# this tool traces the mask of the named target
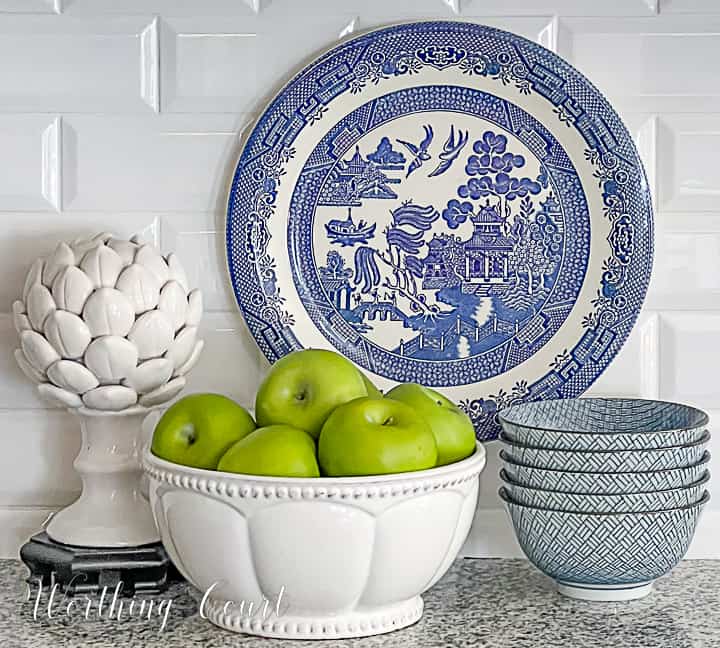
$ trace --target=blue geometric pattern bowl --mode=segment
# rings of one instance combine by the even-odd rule
[[[539,508],[588,513],[606,513],[652,511],[677,508],[691,505],[700,501],[710,477],[709,471],[705,471],[700,479],[689,487],[644,492],[621,494],[582,494],[551,490],[530,488],[514,482],[510,478],[507,471],[503,469],[499,474],[510,499],[517,504]]]
[[[532,564],[557,581],[560,593],[590,600],[627,600],[648,595],[653,581],[673,569],[685,554],[693,537],[700,513],[709,498],[707,492],[700,502],[686,507],[657,511],[600,514],[550,510],[517,504],[511,500],[506,489],[501,487],[499,494],[506,503],[521,548]]]
[[[504,444],[507,458],[513,462],[545,469],[566,470],[581,472],[615,472],[650,471],[686,467],[698,463],[702,457],[711,434],[707,431],[700,439],[692,444],[646,450],[596,450],[578,451],[533,447],[510,442],[502,433],[500,439]]]
[[[689,467],[642,472],[611,472],[599,473],[544,469],[520,464],[510,460],[505,450],[501,450],[500,454],[507,476],[514,482],[528,487],[575,493],[600,494],[624,494],[687,487],[699,480],[708,467],[710,459],[710,453],[706,451],[698,463]]]
[[[616,450],[649,449],[685,445],[701,440],[708,423],[708,416],[700,410],[681,404],[639,399],[613,399],[589,398],[544,401],[516,405],[501,411],[499,417],[505,436],[513,442],[536,447],[542,447],[560,450]]]

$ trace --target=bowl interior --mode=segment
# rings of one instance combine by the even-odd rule
[[[499,415],[501,423],[523,427],[553,431],[595,434],[618,433],[639,433],[658,432],[703,427],[708,424],[709,419],[707,414],[698,409],[682,404],[641,399],[589,398],[585,399],[566,399],[542,401],[520,404],[503,410]]]

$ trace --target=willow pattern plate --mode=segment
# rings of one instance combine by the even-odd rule
[[[295,76],[269,104],[247,138],[230,189],[227,224],[227,259],[237,302],[260,348],[271,361],[299,348],[328,347],[348,356],[382,387],[401,381],[416,381],[442,390],[471,414],[480,439],[498,436],[497,410],[521,401],[579,396],[605,368],[631,331],[645,294],[652,263],[652,212],[646,176],[629,134],[612,107],[582,75],[555,54],[516,35],[472,23],[422,22],[385,27],[344,42],[321,56]]]

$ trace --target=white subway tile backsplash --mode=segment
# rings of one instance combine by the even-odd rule
[[[622,116],[632,136],[644,167],[653,202],[656,206],[658,193],[657,184],[657,141],[658,119],[656,115],[628,113]]]
[[[587,392],[586,396],[597,396],[612,397],[623,396],[643,398],[658,398],[658,330],[659,326],[658,315],[652,312],[642,312],[631,334],[614,360]]]
[[[661,211],[655,213],[656,225],[664,231],[671,232],[703,234],[716,232],[720,232],[720,205],[716,211],[697,211],[693,212],[671,211]]]
[[[262,51],[273,49],[273,42],[252,30],[256,21],[249,19],[238,19],[229,24],[222,18],[201,21],[191,18],[166,19],[162,26],[161,76],[162,80],[162,110],[168,112],[248,112],[259,93],[258,76],[265,82],[268,74],[277,70],[274,66],[263,66],[258,63],[263,60]]]
[[[402,19],[443,17],[448,19],[459,14],[455,7],[462,8],[469,0],[393,0],[389,2],[382,0],[366,0],[362,3],[354,2],[341,3],[336,0],[252,0],[203,0],[201,10],[196,2],[179,2],[175,0],[125,0],[121,3],[111,0],[62,0],[62,12],[72,16],[93,16],[101,14],[158,14],[165,16],[187,18],[217,17],[266,18],[273,21],[292,20],[296,22],[304,19],[309,21],[321,16],[371,12],[381,17]],[[497,2],[491,11],[494,15],[506,13],[534,14],[538,12],[526,9],[532,4],[532,0],[524,0],[525,11],[498,12]],[[573,0],[564,0],[565,4],[570,4]]]
[[[360,9],[347,5],[329,5],[328,0],[306,0],[290,5],[271,4],[255,16],[225,17],[169,17],[163,21],[161,42],[162,46],[162,110],[170,112],[243,112],[255,108],[258,101],[271,96],[273,91],[314,54],[326,49],[335,39],[404,19],[409,15],[444,17],[443,0],[406,1],[389,3],[382,0],[367,1]],[[501,17],[487,14],[484,6],[471,6],[462,14],[463,20],[473,20],[512,31],[552,47],[555,43],[551,16],[521,16]],[[312,30],[297,30],[297,23],[312,18]]]
[[[539,2],[535,0],[515,0],[511,2],[504,0],[460,0],[462,15],[474,11],[494,15],[536,14],[540,12],[566,15],[571,16],[648,16],[656,13],[656,0],[543,0]]]
[[[716,373],[720,362],[720,312],[666,312],[661,315],[659,379],[660,390],[659,394],[662,399],[688,402],[703,408],[717,408],[719,391]]]
[[[62,13],[73,16],[113,14],[153,14],[194,16],[203,15],[229,15],[252,16],[255,12],[253,8],[253,0],[203,0],[200,7],[197,2],[184,2],[176,0],[124,0],[120,3],[115,0],[62,0]],[[13,0],[18,3],[24,0]]]
[[[43,411],[21,410],[0,410],[0,426],[13,451],[6,449],[0,454],[0,506],[12,505],[19,506],[35,505],[46,506],[66,504],[72,501],[80,489],[80,480],[73,468],[72,463],[80,448],[80,427],[78,418],[60,410]]]
[[[205,311],[234,311],[235,303],[227,276],[224,245],[225,217],[224,213],[174,213],[161,215],[161,247],[165,250],[175,250],[182,261],[190,284],[202,289]]]
[[[58,153],[60,138],[60,119],[47,115],[0,115],[0,210],[55,210],[60,208],[59,186],[60,182],[60,163]]]
[[[155,117],[88,115],[71,115],[63,120],[63,200],[66,207],[73,210],[121,211],[139,210],[146,211],[210,211],[225,207],[228,177],[239,153],[239,135],[247,120],[233,115],[196,116],[170,115]]]
[[[606,96],[621,107],[639,111],[677,111],[694,112],[720,110],[720,67],[709,65],[720,48],[720,15],[666,17],[662,15],[645,18],[561,18],[571,42],[564,46],[571,62],[593,81]]]
[[[0,0],[0,13],[52,14],[60,13],[61,6],[59,0]]]
[[[202,0],[201,10],[195,2],[179,2],[175,0],[125,0],[121,3],[114,0],[62,0],[62,12],[71,15],[133,13],[157,13],[170,16],[210,16],[268,14],[275,17],[290,13],[297,17],[304,13],[311,16],[321,13],[336,13],[348,9],[360,13],[367,9],[382,11],[386,14],[404,19],[441,16],[450,19],[456,16],[462,19],[466,14],[501,15],[537,15],[539,11],[574,16],[604,16],[611,15],[634,16],[646,16],[656,14],[657,0],[546,0],[540,2],[533,0],[431,0],[366,0],[362,3],[346,2],[343,8],[338,0],[251,0]],[[672,10],[676,11],[675,5],[690,3],[696,7],[714,0],[662,0],[673,5]],[[24,0],[4,0],[10,4],[18,5]],[[51,0],[29,0],[37,5]]]
[[[179,2],[175,0],[124,0],[123,4],[112,0],[63,0],[63,12],[69,15],[85,15],[150,13],[173,17],[195,17],[214,16],[251,18],[257,16],[275,21],[291,19],[296,21],[311,20],[324,15],[340,15],[353,12],[357,14],[367,11],[377,12],[384,17],[398,17],[402,19],[428,17],[439,17],[452,18],[468,4],[478,11],[478,5],[467,0],[375,0],[366,0],[362,3],[330,0],[203,0],[200,9],[197,2]],[[503,3],[492,0],[489,12],[496,15],[506,13],[502,8]],[[520,4],[526,6],[510,13],[538,13],[527,8],[533,5],[533,0],[521,0]],[[560,0],[559,4],[571,7],[573,0]],[[586,7],[593,0],[580,0]],[[611,0],[619,4],[623,0]]]
[[[720,148],[720,114],[690,114],[662,115],[659,122],[658,135],[658,145],[660,153],[658,165],[659,193],[657,206],[660,210],[685,212],[718,211],[718,198],[720,194],[720,175],[715,159]]]
[[[502,466],[502,462],[498,454],[503,447],[501,442],[496,440],[485,444],[486,456],[486,464],[480,476],[479,499],[479,508],[502,508],[501,501],[498,495],[498,490],[501,484],[499,477],[499,472]]]
[[[13,506],[0,509],[0,528],[3,532],[0,536],[0,556],[6,558],[19,559],[20,546],[46,524],[52,514],[56,511],[58,507],[35,506],[31,505],[26,507]],[[20,597],[27,596],[27,584],[19,579],[16,583],[18,601],[24,600]]]
[[[523,36],[529,40],[537,42],[551,50],[557,51],[559,23],[546,9],[538,15],[530,16],[494,16],[487,13],[482,5],[478,5],[476,9],[477,13],[473,12],[474,4],[463,10],[461,17],[462,19],[506,30]]]
[[[654,276],[648,296],[648,304],[655,309],[692,309],[697,310],[720,309],[720,233],[661,233],[656,237],[655,248]]]
[[[200,327],[200,337],[206,342],[198,363],[188,376],[188,383],[184,393],[207,392],[221,393],[248,407],[253,407],[255,394],[263,373],[267,367],[267,362],[255,343],[239,313],[211,313],[205,314]]]
[[[365,5],[357,15],[351,11],[328,11],[327,3],[310,1],[271,11],[271,7],[255,16],[234,18],[220,17],[171,17],[163,20],[161,28],[161,106],[163,112],[251,112],[270,97],[290,76],[315,54],[324,50],[337,39],[359,30],[374,28],[393,20],[401,20],[404,14],[399,4],[373,1]],[[513,17],[504,19],[489,17],[477,21],[511,30],[534,40],[548,39],[551,17]],[[298,30],[296,25],[312,14],[312,29]],[[462,15],[465,20],[477,20],[470,13]]]
[[[42,112],[56,111],[85,112],[103,111],[146,112],[154,108],[151,90],[156,72],[153,62],[156,53],[152,44],[155,21],[150,17],[119,17],[100,20],[50,16],[6,16],[0,23],[0,111],[7,112],[27,111]]]
[[[715,0],[659,0],[660,4],[660,9],[663,14],[669,14],[673,13],[678,14],[688,13],[689,14],[712,13],[720,13],[720,4]]]
[[[50,255],[59,241],[72,239],[101,231],[108,231],[128,237],[137,232],[145,240],[159,245],[156,215],[144,213],[66,213],[61,216],[54,214],[50,216],[40,213],[2,213],[3,235],[0,240],[0,312],[10,312],[12,303],[21,294],[26,274],[36,257]]]
[[[55,407],[40,397],[34,384],[22,373],[14,358],[14,350],[19,347],[19,339],[12,322],[12,316],[8,314],[0,314],[0,413],[4,410],[21,409],[49,409]]]

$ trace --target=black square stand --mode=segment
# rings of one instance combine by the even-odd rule
[[[118,591],[118,596],[131,597],[138,593],[159,593],[165,591],[170,583],[181,579],[161,543],[125,548],[92,548],[67,545],[52,540],[44,531],[32,537],[20,550],[20,557],[31,571],[27,581],[31,586],[37,585],[39,579],[45,588],[57,584],[60,591],[72,596],[79,594],[91,594],[105,589],[113,590],[122,582],[122,587]]]

